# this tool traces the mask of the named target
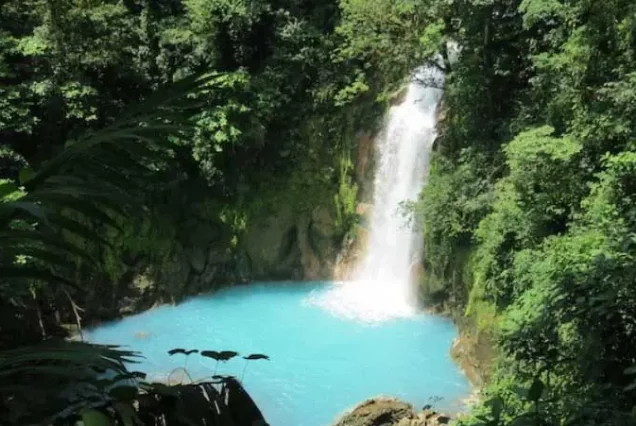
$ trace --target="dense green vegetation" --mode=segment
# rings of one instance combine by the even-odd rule
[[[0,234],[2,249],[0,260],[2,308],[2,335],[0,355],[0,408],[2,423],[10,425],[41,424],[96,426],[145,424],[164,425],[201,424],[232,426],[238,424],[265,423],[260,411],[235,378],[218,376],[199,383],[179,383],[174,386],[144,382],[145,374],[128,371],[125,363],[136,363],[140,354],[118,348],[52,338],[37,296],[63,293],[75,317],[79,340],[83,340],[80,311],[85,311],[75,303],[69,292],[80,289],[78,277],[89,276],[101,266],[89,249],[105,249],[110,243],[100,234],[103,229],[120,229],[118,221],[130,218],[135,210],[144,209],[143,192],[175,163],[170,148],[173,137],[188,137],[197,130],[184,118],[200,108],[189,99],[205,90],[215,74],[184,79],[150,96],[146,103],[132,107],[115,122],[96,132],[87,133],[46,162],[38,171],[23,169],[19,175],[19,186],[11,181],[0,182]],[[239,354],[233,351],[201,351],[199,355],[217,360],[227,360]],[[250,360],[268,358],[259,353],[244,358]],[[27,314],[35,310],[37,322],[32,322]],[[186,354],[186,350],[178,348],[168,354]],[[49,305],[48,310],[62,310]],[[189,349],[188,355],[200,352]]]
[[[486,391],[493,398],[462,424],[622,425],[635,423],[636,297],[634,251],[634,198],[636,117],[634,110],[636,63],[636,8],[632,1],[456,1],[438,17],[446,23],[442,32],[461,46],[462,54],[448,75],[441,134],[428,185],[418,207],[425,235],[427,277],[423,282],[424,292],[471,322],[475,332],[485,334],[495,341],[499,352]]]
[[[288,277],[310,262],[293,248],[301,234],[314,253],[330,257],[356,222],[353,155],[357,132],[373,131],[387,99],[416,65],[426,63],[445,69],[447,78],[439,136],[428,185],[416,210],[424,231],[425,262],[422,294],[449,309],[469,329],[495,343],[498,354],[485,389],[485,401],[460,423],[468,425],[622,425],[636,423],[636,262],[636,146],[636,5],[630,0],[350,0],[322,2],[309,0],[8,0],[0,5],[0,237],[0,350],[66,334],[67,325],[111,317],[228,283],[263,277]],[[264,229],[286,236],[274,257],[259,258],[259,239],[271,246]],[[453,62],[447,42],[457,43],[461,52]],[[2,404],[14,399],[15,389],[4,390]],[[325,232],[322,222],[336,224]]]
[[[76,258],[64,278],[83,285],[58,291],[35,285],[28,297],[2,299],[11,306],[2,327],[9,330],[9,317],[40,324],[37,335],[56,335],[60,324],[75,324],[69,298],[83,308],[85,321],[105,319],[213,288],[221,284],[252,279],[302,277],[313,261],[312,275],[320,276],[355,221],[356,186],[353,180],[352,155],[357,131],[371,130],[383,109],[379,94],[390,91],[390,84],[365,84],[363,65],[371,63],[359,51],[349,51],[348,30],[338,28],[340,12],[337,2],[291,1],[117,1],[5,1],[0,8],[1,109],[0,177],[18,184],[20,170],[39,170],[66,146],[109,124],[129,106],[143,100],[160,87],[203,72],[216,76],[189,100],[199,105],[185,117],[195,129],[186,135],[170,135],[169,163],[133,165],[138,154],[128,152],[118,156],[123,180],[139,171],[142,189],[134,195],[145,208],[129,210],[125,216],[109,209],[107,218],[87,217],[87,225],[109,244],[95,244],[81,232],[66,232],[65,238],[83,249],[99,267],[88,267]],[[395,74],[407,75],[408,63]]]
[[[123,416],[110,389],[119,383],[95,375],[105,370],[100,360],[107,357],[107,368],[119,372],[127,353],[54,342],[50,339],[81,331],[81,325],[110,318],[234,282],[258,278],[319,277],[335,258],[339,244],[356,223],[355,204],[357,196],[352,157],[358,132],[372,132],[384,108],[383,102],[408,74],[416,58],[390,70],[399,78],[381,78],[363,49],[353,48],[355,35],[336,2],[211,0],[139,1],[32,0],[3,2],[0,6],[0,103],[0,236],[3,244],[0,254],[0,407],[10,423],[62,421],[74,422],[88,412],[85,424],[105,424],[104,414],[120,424],[131,424],[129,405]],[[165,398],[155,387],[135,390],[175,408],[180,398]],[[184,388],[188,398],[204,396],[209,402],[216,397],[209,387]],[[167,421],[165,407],[151,413],[147,423]],[[86,384],[92,390],[78,398],[64,390]],[[192,420],[212,424],[210,407],[200,407],[202,418]],[[197,406],[185,405],[176,411],[198,414]],[[35,382],[42,385],[39,393],[30,391]],[[53,344],[33,347],[42,339]],[[218,424],[235,424],[227,417]],[[366,77],[374,73],[377,83]]]

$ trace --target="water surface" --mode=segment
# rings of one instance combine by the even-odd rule
[[[469,383],[450,358],[449,349],[456,334],[453,324],[445,319],[423,313],[371,322],[331,312],[313,302],[329,291],[332,286],[325,283],[268,283],[230,288],[211,295],[194,298],[177,306],[164,306],[86,332],[88,339],[98,343],[124,345],[142,352],[145,358],[135,369],[149,373],[149,379],[166,379],[171,370],[185,365],[183,355],[168,356],[167,351],[176,347],[204,350],[234,350],[242,354],[263,353],[271,357],[271,361],[253,361],[248,365],[243,382],[272,426],[328,426],[339,414],[368,398],[381,395],[397,397],[414,404],[417,409],[433,400],[439,409],[456,410],[469,392]],[[196,379],[212,375],[215,369],[215,361],[192,354],[188,359],[187,370]],[[243,359],[237,358],[218,366],[218,373],[235,375],[240,378],[245,364]]]

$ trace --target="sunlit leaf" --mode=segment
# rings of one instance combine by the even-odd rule
[[[503,401],[499,396],[495,396],[484,403],[484,405],[489,407],[491,408],[491,412],[496,421],[500,418],[504,405]]]
[[[632,366],[624,370],[624,374],[628,375],[632,375],[636,374],[636,365],[634,366]]]

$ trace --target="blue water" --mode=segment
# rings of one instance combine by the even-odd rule
[[[231,288],[208,296],[196,297],[177,306],[165,306],[90,330],[86,333],[89,340],[98,343],[123,345],[142,352],[145,357],[134,369],[148,373],[150,379],[165,379],[172,369],[184,366],[185,357],[181,355],[169,356],[166,351],[175,347],[204,350],[234,350],[242,354],[263,353],[271,357],[271,361],[252,361],[247,367],[243,382],[272,426],[323,426],[331,424],[339,414],[368,398],[381,395],[398,397],[413,404],[417,408],[431,402],[441,410],[457,410],[461,405],[461,399],[469,394],[469,383],[449,357],[449,350],[456,331],[452,323],[445,319],[422,313],[409,318],[399,318],[377,323],[369,323],[339,317],[309,303],[308,299],[328,290],[330,284],[268,283]],[[187,361],[187,371],[196,379],[213,375],[216,361],[193,354]],[[243,358],[236,358],[224,364],[219,364],[217,374],[233,374],[240,378],[245,364]]]

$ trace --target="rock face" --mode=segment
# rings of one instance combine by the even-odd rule
[[[334,278],[339,281],[347,281],[355,279],[356,270],[364,256],[369,232],[364,226],[358,226],[355,236],[346,240],[341,251],[338,256],[334,270]],[[365,216],[360,215],[364,218]]]
[[[374,139],[372,135],[368,133],[359,133],[356,138],[356,147],[357,145],[355,163],[355,180],[360,190],[358,200],[371,200],[373,193],[374,169],[374,160],[375,150]]]
[[[329,192],[325,190],[323,196],[313,198],[308,195],[302,205],[285,200],[273,202],[265,195],[255,201],[269,201],[266,208],[242,210],[242,215],[221,217],[223,212],[215,206],[209,207],[204,204],[188,213],[188,220],[178,226],[178,230],[171,239],[159,240],[162,245],[155,250],[157,257],[147,259],[140,255],[139,261],[131,266],[122,279],[121,292],[116,296],[117,305],[110,310],[98,308],[104,303],[98,299],[94,300],[95,307],[91,308],[91,312],[101,312],[94,318],[103,320],[136,313],[161,303],[177,303],[185,297],[211,291],[227,285],[256,281],[301,280],[332,280],[343,237],[336,225],[336,207]],[[144,236],[151,240],[153,236]]]
[[[468,325],[460,323],[458,324],[460,330],[459,337],[454,340],[450,352],[451,356],[464,372],[473,385],[479,388],[487,381],[492,370],[495,353],[492,337],[485,332],[480,331],[473,325]]]
[[[258,220],[251,224],[241,242],[240,249],[247,260],[247,266],[240,271],[250,279],[262,280],[289,279],[303,280],[330,279],[340,243],[335,234],[334,215],[329,206],[318,205],[308,212],[300,213],[288,206],[282,205],[279,210]]]
[[[438,426],[448,424],[451,418],[435,412],[429,409],[426,409],[418,413],[414,412],[412,405],[392,398],[373,398],[362,403],[337,421],[333,426]]]
[[[350,279],[365,244],[365,222],[369,217],[373,192],[375,124],[370,122],[380,118],[374,106],[364,123],[364,129],[355,130],[348,125],[343,127],[338,149],[323,149],[323,141],[332,138],[332,131],[321,128],[326,123],[309,121],[303,135],[317,147],[308,149],[305,158],[293,158],[293,164],[273,173],[257,173],[249,178],[239,177],[228,205],[207,193],[205,185],[197,185],[184,199],[188,204],[158,217],[131,224],[121,251],[132,259],[123,266],[126,270],[112,297],[118,304],[107,309],[98,319],[103,320],[134,313],[162,303],[177,303],[185,297],[215,290],[225,286],[256,281],[317,280]],[[96,297],[91,312],[96,312],[104,303]],[[290,156],[289,151],[281,151],[281,157]]]
[[[359,189],[356,213],[360,219],[354,230],[343,243],[334,267],[333,275],[336,280],[343,281],[355,279],[356,270],[364,256],[369,234],[367,226],[371,219],[373,203],[375,147],[373,134],[366,132],[360,132],[356,137],[355,181]]]
[[[300,279],[297,273],[300,263],[300,254],[296,243],[298,236],[298,230],[295,222],[294,213],[291,206],[281,206],[280,210],[256,218],[249,224],[246,234],[242,240],[241,249],[249,259],[249,270],[240,271],[249,278],[262,279],[278,279],[287,278]]]

